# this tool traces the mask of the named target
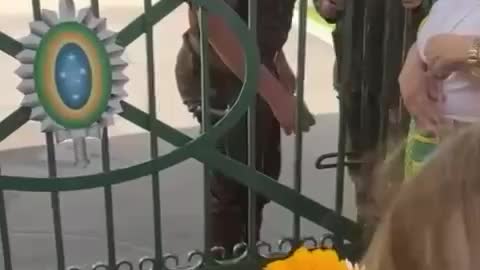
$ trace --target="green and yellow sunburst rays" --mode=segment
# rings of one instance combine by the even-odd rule
[[[113,124],[113,116],[121,112],[120,101],[128,95],[124,88],[129,79],[122,73],[128,64],[122,60],[124,49],[116,44],[116,33],[112,32],[107,29],[105,18],[96,18],[89,8],[80,10],[77,15],[73,0],[60,0],[59,7],[59,14],[50,10],[42,10],[41,20],[30,23],[31,34],[21,40],[24,50],[18,54],[17,58],[22,64],[15,72],[22,80],[17,89],[25,95],[21,105],[32,108],[31,119],[41,122],[41,130],[55,132],[58,143],[70,138],[95,137],[100,137],[102,127]]]

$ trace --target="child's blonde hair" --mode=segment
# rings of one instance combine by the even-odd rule
[[[480,268],[480,125],[475,125],[463,130],[441,144],[436,153],[415,178],[401,186],[392,203],[382,218],[381,222],[363,262],[368,270],[471,270]]]

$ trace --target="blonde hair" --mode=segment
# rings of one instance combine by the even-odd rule
[[[480,268],[480,125],[475,125],[465,129],[443,142],[436,153],[415,178],[401,186],[393,201],[384,215],[363,262],[368,270],[471,270]]]

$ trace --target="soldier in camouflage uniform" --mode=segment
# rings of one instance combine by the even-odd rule
[[[281,127],[288,135],[295,130],[295,112],[296,100],[294,93],[295,78],[282,52],[282,47],[287,40],[292,18],[295,0],[258,0],[257,40],[261,61],[258,95],[256,107],[256,169],[277,181],[280,175],[281,155],[280,149]],[[208,19],[209,35],[209,56],[212,96],[210,102],[212,108],[210,112],[213,122],[218,121],[237,98],[243,80],[243,54],[234,34],[228,29],[220,17],[210,14]],[[236,244],[246,241],[248,212],[248,189],[217,172],[213,172],[211,193],[211,216],[213,239],[213,245],[224,247],[228,256],[232,254],[232,249]],[[201,88],[199,32],[198,20],[195,12],[196,7],[189,3],[190,8],[189,17],[190,27],[183,37],[183,43],[178,54],[175,72],[178,88],[184,103],[197,119],[201,122]],[[247,134],[247,116],[221,139],[218,148],[227,156],[246,164],[248,151]],[[246,22],[248,18],[248,0],[224,0]],[[257,224],[256,233],[258,238],[262,221],[262,211],[268,200],[260,195],[257,199]],[[306,110],[305,130],[314,123],[312,116]]]
[[[344,111],[347,124],[347,152],[353,153],[348,157],[352,160],[359,161],[361,165],[352,165],[348,167],[350,176],[355,185],[357,212],[357,220],[364,228],[363,240],[366,246],[369,242],[378,220],[378,215],[373,192],[373,172],[377,157],[376,152],[379,140],[380,112],[380,105],[379,100],[380,96],[382,67],[381,52],[383,37],[383,26],[370,29],[370,41],[369,46],[376,49],[375,58],[368,59],[368,67],[376,70],[369,74],[375,74],[376,78],[366,78],[369,82],[369,88],[367,106],[363,109],[361,105],[362,91],[359,84],[350,82],[348,89],[341,89],[342,73],[342,44],[341,40],[344,28],[343,13],[345,5],[344,0],[313,0],[314,5],[319,14],[330,23],[337,23],[333,34],[334,48],[337,57],[334,68],[334,88],[338,91],[343,91],[342,98],[345,105]],[[362,54],[360,49],[354,50],[351,55],[356,58],[351,61],[354,70],[350,76],[361,76],[366,60],[359,58]],[[383,25],[384,0],[378,0],[371,20],[375,20],[377,25]],[[357,48],[362,41],[361,32],[352,31],[352,48]],[[361,118],[365,113],[368,117],[362,128]],[[356,78],[347,78],[353,81],[361,81]]]

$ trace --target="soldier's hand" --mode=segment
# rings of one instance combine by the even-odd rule
[[[280,95],[275,106],[272,106],[272,110],[277,120],[279,121],[280,125],[286,134],[290,135],[296,131],[296,115],[297,99],[294,95],[284,92],[285,94]],[[302,102],[302,118],[300,130],[303,132],[308,132],[311,126],[315,124],[315,120],[312,114],[308,110],[305,104]]]
[[[302,130],[306,131],[306,132],[310,130],[310,127],[316,124],[316,121],[314,116],[309,110],[304,100],[301,102],[302,120]]]
[[[414,9],[420,6],[421,5],[423,0],[402,0],[402,2],[403,6],[407,9]]]

